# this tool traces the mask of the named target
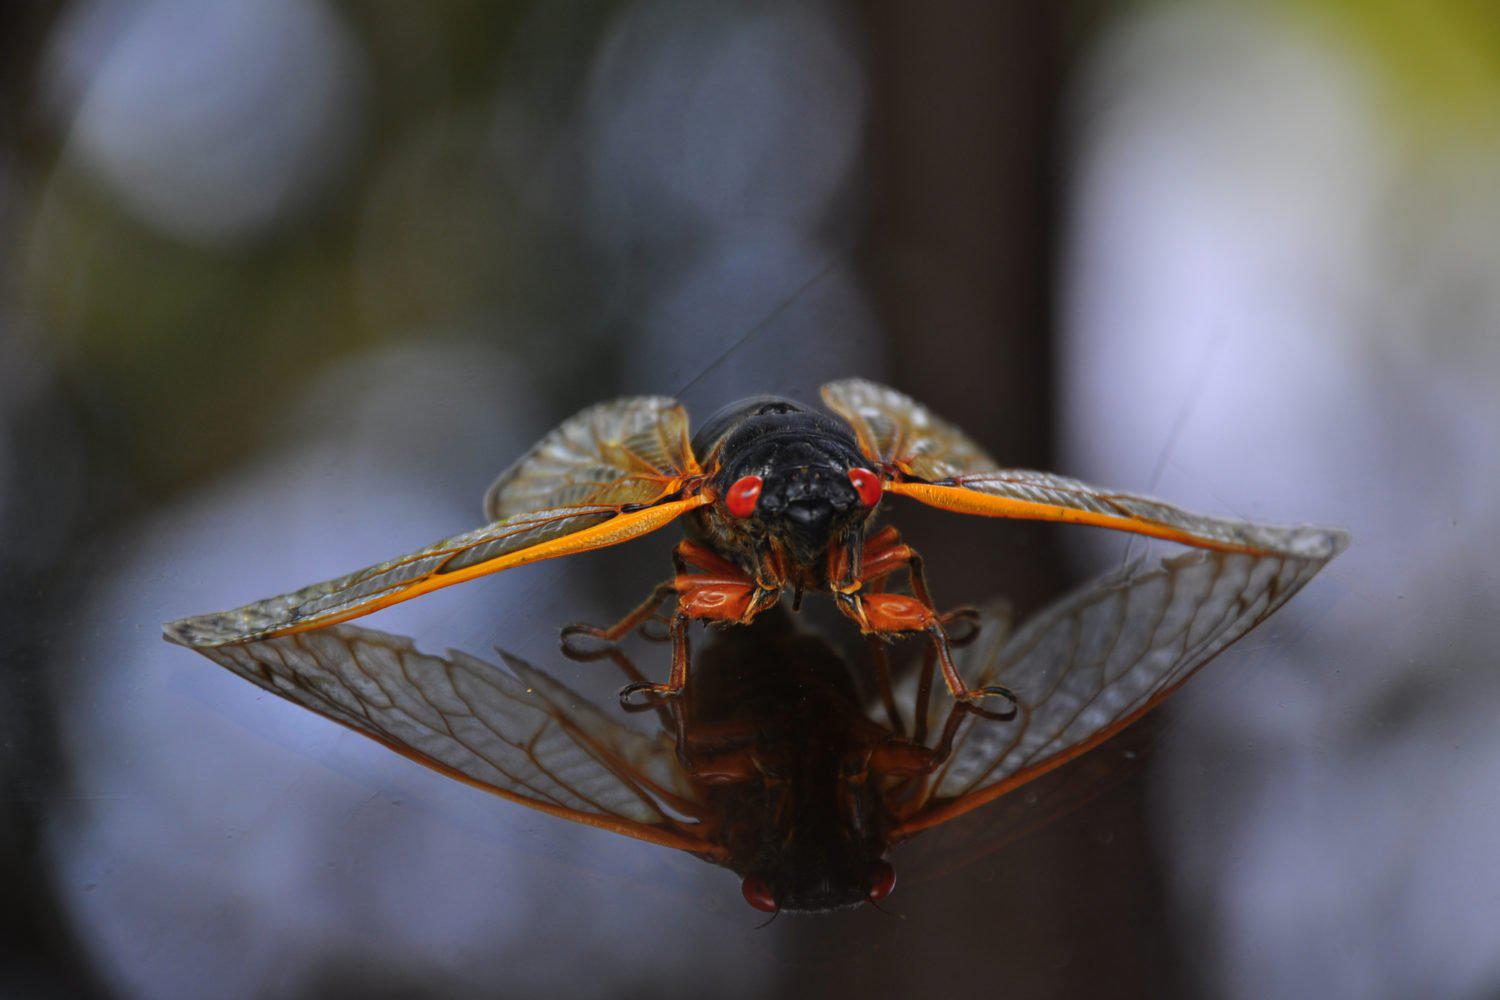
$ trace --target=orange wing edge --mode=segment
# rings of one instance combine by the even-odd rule
[[[709,494],[700,492],[688,497],[617,515],[591,527],[447,573],[433,573],[370,601],[324,616],[318,616],[249,638],[232,639],[207,645],[230,645],[279,637],[319,629],[351,620],[445,587],[531,563],[582,553],[619,544],[658,530],[690,510],[711,502]],[[188,639],[182,626],[196,619],[189,618],[167,623],[163,628],[166,640],[192,648],[198,645]]]
[[[958,513],[990,517],[1082,524],[1143,535],[1204,549],[1257,556],[1291,556],[1299,558],[1328,558],[1346,543],[1347,536],[1331,529],[1299,529],[1317,533],[1319,545],[1332,551],[1302,553],[1293,551],[1271,549],[1209,537],[1170,525],[1132,517],[994,495],[960,487],[901,481],[890,481],[885,484],[885,492],[908,497],[933,507]]]

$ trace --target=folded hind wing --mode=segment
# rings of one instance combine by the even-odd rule
[[[826,405],[852,426],[862,451],[873,464],[903,478],[913,478],[925,481],[938,480],[968,472],[994,468],[996,463],[960,429],[932,413],[928,408],[900,392],[864,379],[846,379],[825,384],[820,391]]]
[[[667,397],[628,397],[588,407],[556,428],[496,479],[485,496],[485,515],[496,521],[534,510],[571,506],[652,504],[681,488],[683,481],[699,472],[691,447],[687,414],[680,404]]]

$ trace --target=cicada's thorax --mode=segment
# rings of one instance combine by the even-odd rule
[[[827,589],[831,563],[836,574],[848,575],[850,559],[838,560],[840,553],[854,552],[854,567],[874,505],[863,502],[850,477],[850,471],[867,465],[848,426],[780,397],[756,397],[731,405],[702,426],[693,447],[711,470],[715,502],[696,511],[688,535],[730,559],[760,581],[782,587]],[[727,499],[732,487],[749,478],[760,480],[753,507],[736,515]]]

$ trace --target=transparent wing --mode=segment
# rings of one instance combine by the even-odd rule
[[[709,501],[700,494],[636,510],[600,505],[559,508],[514,515],[478,529],[436,543],[421,550],[334,579],[233,609],[177,620],[163,626],[168,639],[190,647],[220,646],[310,630],[354,618],[443,587],[533,562],[584,552],[623,542],[663,527],[686,511]]]
[[[1195,514],[1150,497],[1104,489],[1051,473],[1017,470],[989,470],[949,477],[944,483],[887,482],[886,492],[907,496],[940,509],[981,516],[1056,521],[1104,527],[1220,551],[1280,555],[1306,559],[1328,559],[1336,552],[1335,539],[1343,536],[1336,530],[1311,526],[1275,526]]]
[[[1301,588],[1332,558],[1295,559],[1200,551],[1168,559],[1151,569],[1133,567],[1108,576],[1052,605],[1010,636],[984,636],[963,652],[959,670],[976,686],[1002,684],[1017,695],[1020,710],[1014,720],[1002,722],[971,715],[964,723],[947,763],[929,780],[923,794],[914,798],[897,834],[900,838],[975,808],[1094,747],[1147,712],[1207,662],[1259,624]],[[1340,551],[1346,539],[1334,533],[1325,542],[1329,553]]]
[[[939,508],[972,515],[1079,523],[1125,531],[1218,550],[1328,559],[1328,529],[1271,526],[1192,513],[1150,497],[1101,488],[1047,472],[1003,469],[957,428],[933,415],[927,408],[899,392],[865,380],[851,379],[826,384],[821,391],[826,404],[853,426],[863,451],[890,476],[885,492],[906,496]]]
[[[676,401],[663,397],[629,397],[586,408],[551,432],[499,477],[485,495],[485,516],[497,521],[530,511],[575,506],[652,504],[678,491],[684,479],[697,473],[698,466],[691,449],[687,414]]]
[[[266,690],[343,725],[441,773],[534,809],[656,843],[704,854],[716,850],[696,836],[691,818],[702,810],[676,760],[673,744],[663,733],[652,738],[621,726],[542,672],[507,656],[515,675],[458,651],[443,658],[418,652],[409,639],[351,626],[338,627],[235,646],[198,649],[204,656]]]
[[[824,384],[820,392],[826,405],[851,425],[866,456],[878,464],[924,481],[937,481],[970,472],[996,468],[997,463],[959,429],[931,413],[926,407],[907,396],[887,387],[862,379],[847,379]]]
[[[573,554],[618,543],[655,530],[707,500],[700,496],[681,497],[686,477],[698,471],[688,440],[686,414],[678,404],[664,397],[638,397],[598,404],[574,416],[539,442],[493,485],[485,501],[494,523],[337,578],[237,608],[170,622],[164,628],[171,639],[196,648],[257,640],[344,621],[448,585],[544,559]]]

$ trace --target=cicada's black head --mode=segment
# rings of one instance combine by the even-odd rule
[[[776,760],[774,747],[762,747],[758,762],[768,764],[773,774],[756,786],[745,788],[723,802],[731,843],[730,866],[742,875],[742,893],[752,906],[767,911],[823,911],[882,901],[894,887],[895,871],[884,858],[889,848],[890,812],[880,784],[850,770],[860,770],[863,760],[840,755],[832,744],[819,741],[801,745],[797,759]]]
[[[841,781],[838,786],[825,785],[809,775],[800,775],[798,780],[777,791],[793,800],[782,804],[782,822],[764,823],[758,828],[762,836],[756,850],[737,856],[743,896],[750,905],[766,911],[825,911],[882,901],[894,889],[895,871],[883,857],[890,845],[882,821],[885,817],[883,804],[854,802],[863,792],[875,797],[880,793]]]
[[[772,538],[803,567],[817,566],[833,542],[861,526],[879,502],[883,485],[860,452],[850,429],[840,422],[779,397],[758,397],[730,406],[705,424],[694,444],[717,457],[718,470],[713,483],[719,498],[715,510],[726,533],[756,542]]]

